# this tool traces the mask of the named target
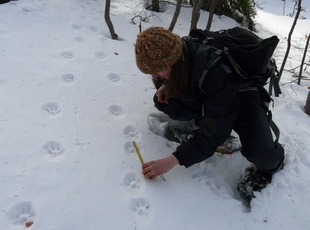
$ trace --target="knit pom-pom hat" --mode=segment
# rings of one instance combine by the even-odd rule
[[[135,46],[136,63],[141,72],[148,74],[152,74],[160,72],[167,69],[177,62],[177,60],[181,57],[182,53],[182,42],[181,38],[177,35],[166,29],[162,27],[152,27],[147,29],[138,35]]]

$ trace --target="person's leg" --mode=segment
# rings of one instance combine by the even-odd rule
[[[275,143],[269,125],[267,116],[262,106],[261,105],[259,93],[251,92],[246,93],[242,93],[241,99],[242,103],[242,108],[235,124],[234,129],[239,135],[242,146],[242,150],[241,152],[248,160],[254,164],[254,166],[247,168],[245,174],[237,185],[237,189],[244,201],[244,204],[250,206],[251,201],[254,196],[253,191],[260,191],[270,183],[272,179],[272,175],[283,168],[284,154],[284,149],[279,143]]]
[[[234,126],[234,130],[238,133],[242,146],[242,154],[251,162],[256,166],[259,171],[270,173],[277,171],[279,167],[283,164],[284,156],[284,151],[283,147],[279,144],[274,142],[270,127],[269,126],[268,119],[264,110],[261,105],[260,98],[257,92],[250,92],[248,93],[242,93],[243,95],[241,99],[242,101],[242,107],[240,113]]]

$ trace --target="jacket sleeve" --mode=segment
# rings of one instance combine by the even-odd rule
[[[222,68],[217,68],[211,72],[209,72],[205,80],[202,87],[206,95],[202,110],[203,115],[199,123],[199,128],[188,142],[181,144],[173,154],[178,160],[180,164],[186,167],[189,167],[194,164],[202,161],[212,156],[218,146],[224,143],[231,133],[233,126],[239,110],[239,97],[238,97],[241,78],[232,73],[228,73]]]

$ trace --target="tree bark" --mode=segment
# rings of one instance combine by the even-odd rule
[[[210,30],[212,23],[213,18],[215,9],[216,8],[217,0],[210,0],[209,11],[209,15],[207,24],[206,29],[207,31],[211,31]]]
[[[191,22],[190,31],[197,28],[197,24],[200,16],[200,10],[202,2],[202,0],[193,0],[193,6]]]
[[[176,8],[172,19],[171,23],[169,27],[169,30],[172,32],[177,21],[178,17],[179,16],[182,2],[182,0],[177,0]]]
[[[281,79],[284,68],[285,65],[290,51],[291,43],[291,37],[293,33],[295,27],[297,23],[297,21],[299,17],[299,15],[301,11],[301,4],[302,0],[299,0],[298,5],[298,7],[294,21],[288,36],[287,42],[288,46],[282,63],[279,73],[279,82],[280,80]]]
[[[310,115],[310,92],[309,90],[308,94],[305,107],[305,113],[309,115]]]
[[[111,36],[113,40],[118,40],[118,35],[115,33],[114,28],[112,22],[110,18],[110,6],[111,0],[106,0],[105,11],[105,20],[109,29]]]
[[[159,12],[160,9],[159,4],[159,0],[152,0],[152,11]]]

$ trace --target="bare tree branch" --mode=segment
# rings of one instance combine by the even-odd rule
[[[177,3],[175,11],[170,25],[169,28],[170,31],[173,31],[175,25],[178,17],[179,16],[182,3],[182,0],[177,0]]]
[[[309,90],[308,94],[305,106],[305,113],[309,115],[310,115],[310,92]]]
[[[285,65],[290,51],[291,43],[291,37],[293,33],[295,27],[297,23],[297,19],[298,20],[301,9],[301,4],[302,0],[297,0],[299,1],[298,4],[297,12],[292,26],[290,31],[288,37],[287,41],[288,45],[284,58],[284,59],[281,66],[279,73],[279,82],[280,80],[281,79],[284,68]]]

